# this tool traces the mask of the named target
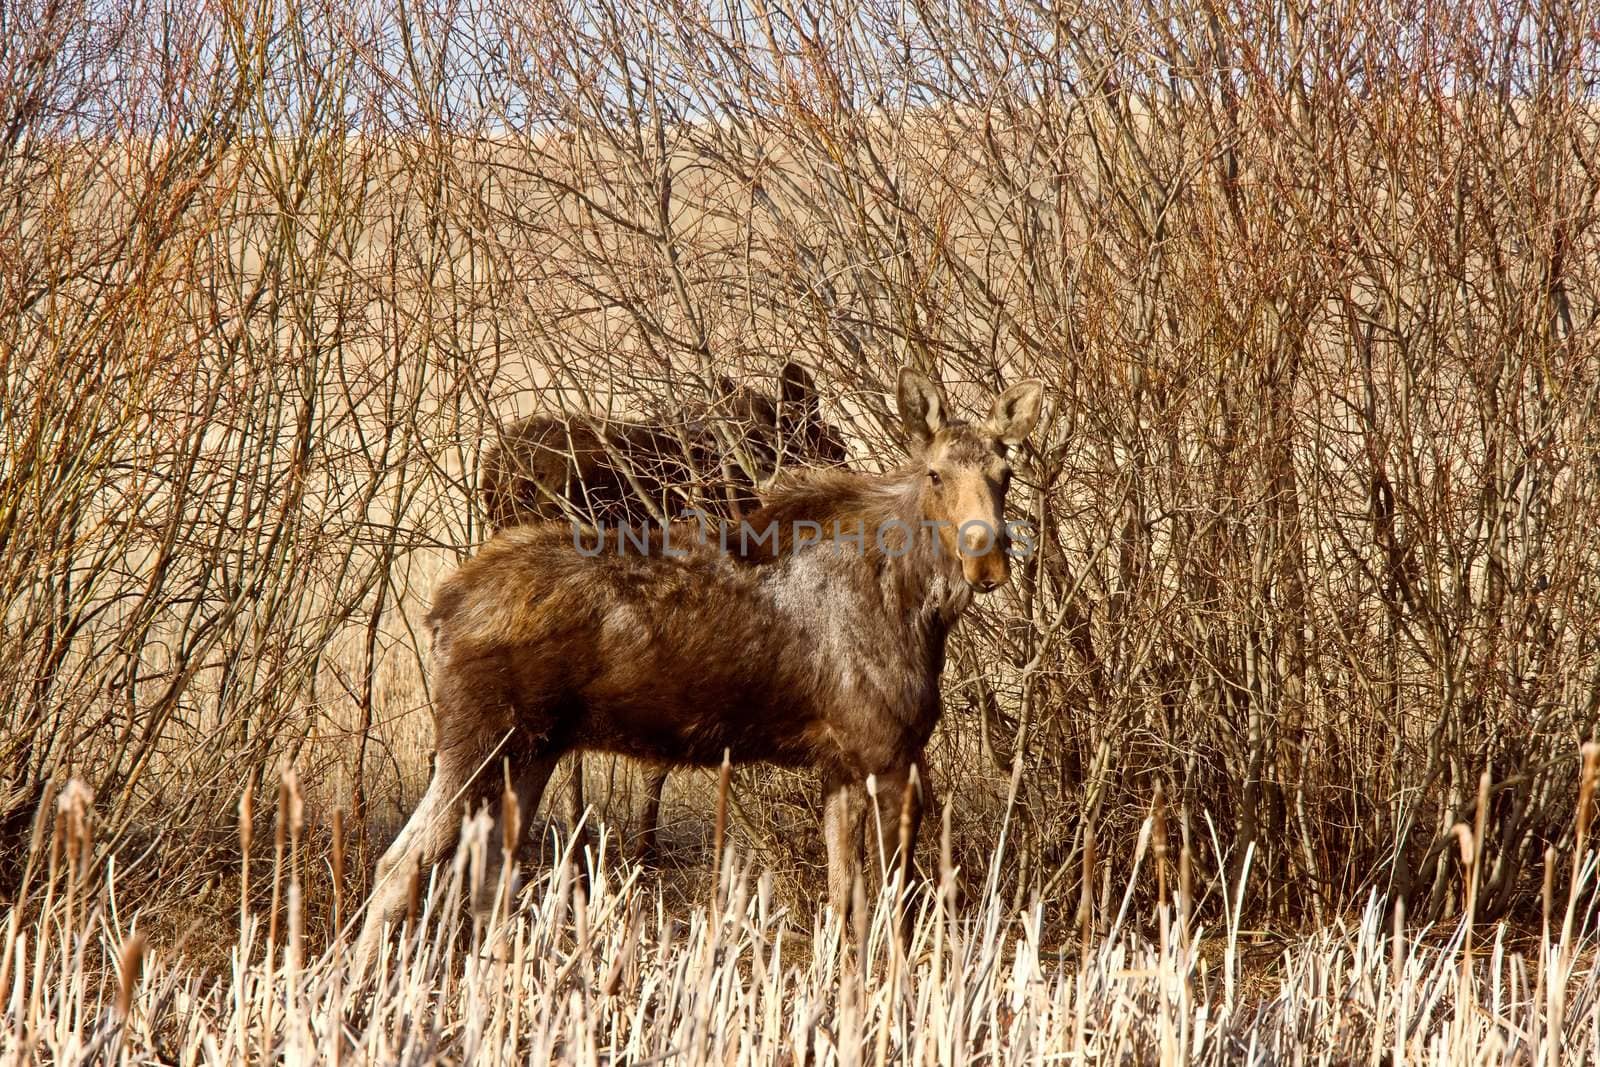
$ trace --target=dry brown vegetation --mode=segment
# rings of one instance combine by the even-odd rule
[[[1488,937],[1474,937],[1475,870],[1471,831],[1460,835],[1468,913],[1451,933],[1407,930],[1402,907],[1388,926],[1375,895],[1363,910],[1286,951],[1271,969],[1252,962],[1242,919],[1249,859],[1216,927],[1195,921],[1186,847],[1180,848],[1174,896],[1156,907],[1148,939],[1136,931],[1135,885],[1144,870],[1166,879],[1174,857],[1161,804],[1145,819],[1118,908],[1069,952],[1051,945],[1042,903],[1010,915],[994,881],[963,906],[946,827],[935,889],[910,896],[903,924],[893,887],[843,931],[831,912],[797,913],[783,904],[770,873],[755,876],[730,847],[704,901],[684,919],[601,839],[586,887],[568,861],[543,870],[513,898],[509,879],[495,883],[495,906],[464,929],[462,902],[481,888],[500,840],[487,811],[462,822],[462,851],[415,900],[398,943],[387,947],[368,976],[351,974],[348,942],[338,933],[320,953],[308,946],[303,911],[301,798],[292,775],[284,777],[273,853],[273,907],[266,917],[242,907],[225,974],[208,982],[118,911],[114,881],[93,876],[95,813],[87,787],[70,783],[57,810],[58,843],[42,893],[11,910],[0,962],[0,1051],[17,1063],[483,1063],[888,1064],[1105,1062],[1135,1064],[1544,1064],[1592,1062],[1600,1051],[1600,989],[1592,966],[1595,857],[1580,816],[1577,848],[1588,858],[1567,882],[1564,903],[1547,880],[1545,925],[1537,940],[1514,942],[1503,923]],[[1582,803],[1591,803],[1600,746],[1587,746]]]
[[[1575,754],[1600,712],[1600,359],[1596,350],[1600,43],[1594,7],[1342,3],[1268,13],[1251,4],[693,6],[618,0],[582,7],[489,3],[356,11],[308,0],[188,8],[25,0],[0,11],[0,900],[22,900],[46,867],[54,795],[73,776],[99,797],[98,871],[115,855],[122,899],[225,930],[239,854],[234,815],[244,787],[270,792],[287,764],[308,784],[308,858],[324,855],[334,810],[346,811],[356,854],[382,842],[426,778],[429,734],[421,616],[433,578],[485,536],[474,483],[495,427],[538,408],[663,416],[714,399],[717,374],[769,389],[787,358],[811,367],[861,466],[895,462],[887,388],[906,362],[937,375],[960,400],[1031,374],[1049,382],[1050,430],[1020,457],[1013,507],[1038,523],[1043,551],[957,635],[932,759],[963,870],[982,878],[1004,813],[1012,850],[994,878],[1002,912],[1038,901],[1045,940],[1066,938],[1085,900],[1107,916],[1126,884],[1148,905],[1159,887],[1132,877],[1135,842],[1159,783],[1188,842],[1199,913],[1215,921],[1252,855],[1244,922],[1281,931],[1350,914],[1374,892],[1426,921],[1460,916],[1459,824],[1476,825],[1480,918],[1536,917],[1544,868],[1574,863]],[[815,889],[811,792],[780,776],[741,771],[735,801],[740,846],[805,905]],[[680,845],[697,842],[707,806],[677,796]],[[264,909],[272,880],[259,861],[246,886]],[[367,871],[353,861],[345,899],[358,897]]]

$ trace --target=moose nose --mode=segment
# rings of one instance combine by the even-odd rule
[[[978,592],[983,593],[989,593],[999,587],[1000,581],[992,577],[983,577],[976,582],[975,586]]]

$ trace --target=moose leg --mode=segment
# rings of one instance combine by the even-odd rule
[[[454,802],[463,784],[460,777],[447,772],[445,760],[441,758],[426,792],[399,835],[379,860],[363,926],[355,947],[355,969],[358,974],[365,970],[384,933],[385,926],[398,920],[406,909],[410,892],[410,879],[415,871],[419,877],[442,857],[459,834],[459,806]]]
[[[491,835],[480,897],[473,902],[480,913],[492,904],[502,864],[503,817],[498,788],[500,778],[490,767],[440,754],[430,786],[398,837],[379,861],[363,927],[356,944],[355,969],[358,974],[365,970],[383,937],[385,928],[400,918],[408,904],[411,876],[422,877],[444,857],[459,837],[462,812],[489,804],[496,826]],[[537,755],[516,771],[513,787],[524,828],[539,799],[560,753]],[[518,833],[519,851],[526,830]]]
[[[919,808],[918,818],[920,821],[921,814],[931,810],[937,810],[937,799],[930,767],[927,762],[925,753],[919,752],[914,762],[914,766],[917,773]]]
[[[641,860],[652,860],[659,856],[658,826],[665,783],[669,769],[663,765],[648,765],[645,770],[645,801],[641,817],[642,824],[637,855]]]
[[[876,776],[875,811],[871,820],[874,830],[867,835],[873,863],[878,866],[883,884],[894,886],[901,903],[905,902],[915,875],[914,862],[916,841],[924,806],[920,777],[923,761],[919,753],[914,765],[919,773],[914,781],[911,765]],[[907,908],[900,916],[900,933],[903,945],[908,943],[912,916]]]
[[[517,805],[517,815],[521,825],[516,828],[514,856],[524,854],[530,835],[529,829],[533,814],[560,757],[560,753],[549,753],[530,758],[523,767],[514,769],[512,787]],[[484,875],[479,894],[473,901],[474,910],[484,918],[491,912],[499,889],[504,860],[505,820],[507,813],[502,802],[490,801],[494,822],[489,840]],[[504,908],[509,913],[509,901]]]
[[[862,822],[866,813],[866,791],[863,783],[840,774],[828,774],[823,781],[824,796],[823,809],[824,835],[828,861],[829,905],[841,921],[849,921],[854,886],[861,873]]]
[[[909,865],[914,858],[916,842],[924,806],[918,760],[918,781],[913,784],[909,767],[879,775],[876,779],[876,817],[873,821],[876,833],[873,857],[885,879],[893,878],[900,864]]]
[[[575,838],[573,848],[574,854],[581,858],[590,847],[589,820],[585,819],[586,805],[584,782],[584,758],[582,752],[576,752],[569,761],[569,776],[566,789],[563,794],[564,819],[567,823],[568,833]]]

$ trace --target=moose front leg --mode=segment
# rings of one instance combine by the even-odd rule
[[[876,810],[871,814],[874,831],[867,835],[872,862],[878,869],[881,881],[874,884],[894,886],[901,909],[901,935],[904,939],[910,928],[910,909],[905,907],[915,876],[915,848],[925,803],[922,782],[924,763],[920,753],[914,764],[875,776],[874,787]]]
[[[823,826],[828,865],[828,904],[843,923],[848,922],[855,883],[861,874],[862,823],[866,813],[867,799],[864,782],[839,774],[828,774],[823,779]]]
[[[462,808],[488,799],[481,776],[476,780],[460,766],[470,763],[444,752],[437,758],[429,787],[398,836],[378,861],[372,891],[366,905],[366,916],[354,948],[354,972],[363,973],[371,963],[389,927],[397,925],[409,909],[414,880],[425,886],[429,872],[446,855],[459,836]]]
[[[824,778],[824,831],[828,859],[829,905],[842,920],[850,921],[856,881],[862,877],[863,836],[869,863],[878,876],[865,879],[868,898],[885,883],[897,885],[902,895],[909,887],[900,880],[902,869],[910,880],[916,839],[924,806],[919,777],[913,784],[912,766],[924,766],[919,754],[916,762],[875,775],[871,796],[865,780],[841,774]],[[902,916],[902,938],[909,920],[909,911]]]

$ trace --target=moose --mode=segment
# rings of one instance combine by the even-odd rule
[[[724,758],[813,769],[821,784],[830,906],[844,918],[860,871],[864,826],[897,827],[902,796],[910,809],[913,842],[921,810],[906,785],[941,714],[940,681],[949,631],[976,594],[992,592],[1009,580],[1011,546],[1004,517],[1012,450],[1028,436],[1040,414],[1042,382],[1027,380],[996,396],[986,419],[976,425],[950,418],[933,381],[908,368],[899,373],[897,399],[911,462],[887,475],[818,469],[776,488],[746,522],[779,533],[780,549],[769,563],[752,567],[712,544],[692,543],[671,554],[579,553],[568,530],[555,523],[521,526],[502,532],[440,584],[427,622],[433,637],[435,765],[430,785],[401,833],[381,858],[356,952],[361,969],[408,901],[407,871],[426,871],[443,857],[459,834],[461,805],[498,812],[503,768],[520,812],[533,810],[560,756],[571,751],[605,751],[650,761],[713,767]],[[868,776],[876,777],[881,819],[868,820]],[[883,855],[895,853],[895,842],[878,840]]]
[[[680,426],[620,419],[598,425],[545,414],[533,414],[509,426],[485,453],[479,496],[495,531],[532,522],[567,518],[618,527],[670,520],[685,505],[695,506],[707,517],[737,520],[760,504],[754,488],[768,480],[786,459],[827,466],[843,465],[849,455],[839,429],[822,419],[818,390],[809,370],[790,360],[780,369],[778,398],[720,379],[718,403],[697,411]],[[638,854],[648,857],[658,854],[658,823],[668,766],[647,764]],[[585,806],[582,759],[572,761],[564,805],[569,826],[580,827]],[[714,425],[719,415],[730,441],[719,438]],[[749,557],[757,563],[767,558],[758,552]]]
[[[759,505],[754,489],[772,476],[785,458],[824,465],[842,465],[849,456],[839,430],[822,419],[817,389],[809,371],[792,361],[782,366],[778,399],[719,378],[717,401],[676,425],[621,419],[596,424],[537,413],[512,424],[484,454],[481,499],[495,530],[530,522],[571,517],[613,524],[669,521],[687,504],[701,506],[708,514],[737,517]]]

